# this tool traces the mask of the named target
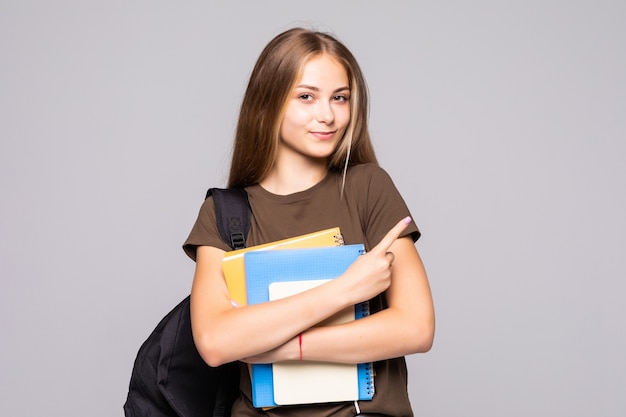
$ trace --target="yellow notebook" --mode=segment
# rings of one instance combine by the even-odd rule
[[[224,255],[222,266],[228,289],[232,300],[239,305],[242,306],[247,304],[245,272],[244,263],[244,253],[251,251],[262,250],[287,249],[306,248],[343,245],[343,239],[341,235],[339,227],[333,228],[294,237],[261,245],[254,246],[246,248],[228,252]]]

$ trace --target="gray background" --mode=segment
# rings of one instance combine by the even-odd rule
[[[190,290],[193,267],[180,248],[194,220],[207,187],[224,185],[237,110],[250,71],[263,46],[276,34],[297,24],[332,31],[350,47],[363,67],[371,89],[371,126],[381,164],[390,172],[424,234],[418,245],[429,272],[437,310],[437,337],[431,353],[409,357],[410,393],[417,416],[625,416],[626,333],[624,328],[626,173],[626,5],[619,1],[581,1],[249,2],[86,1],[2,0],[0,4],[0,326],[0,416],[121,416],[133,359],[140,345],[160,318]]]

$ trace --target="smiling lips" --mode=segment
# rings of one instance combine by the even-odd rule
[[[315,131],[314,132],[310,132],[313,136],[320,140],[328,140],[332,138],[336,132],[336,131],[325,132]]]

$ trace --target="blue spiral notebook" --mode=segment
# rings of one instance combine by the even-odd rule
[[[372,363],[353,365],[305,361],[305,362],[283,362],[276,365],[277,371],[275,376],[272,364],[251,364],[251,370],[253,403],[255,407],[268,407],[283,405],[324,402],[363,400],[371,400],[374,392]],[[293,294],[337,277],[343,273],[364,251],[363,244],[332,247],[278,250],[246,253],[244,257],[248,304],[261,303]],[[369,307],[366,301],[350,309],[350,319],[359,319],[369,314]],[[303,375],[314,375],[318,378],[325,372],[322,385],[314,378],[308,378]],[[354,372],[352,382],[345,384],[346,378],[349,372]],[[306,373],[305,367],[317,369],[315,374]],[[291,375],[288,380],[274,379],[287,377],[283,375]],[[276,293],[272,297],[270,287]]]

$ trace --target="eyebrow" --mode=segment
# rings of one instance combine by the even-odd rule
[[[315,91],[319,91],[321,90],[317,87],[303,84],[296,86],[296,89],[300,88],[303,89],[307,89]],[[332,92],[337,92],[347,90],[349,91],[351,89],[347,86],[343,86],[336,89]]]

